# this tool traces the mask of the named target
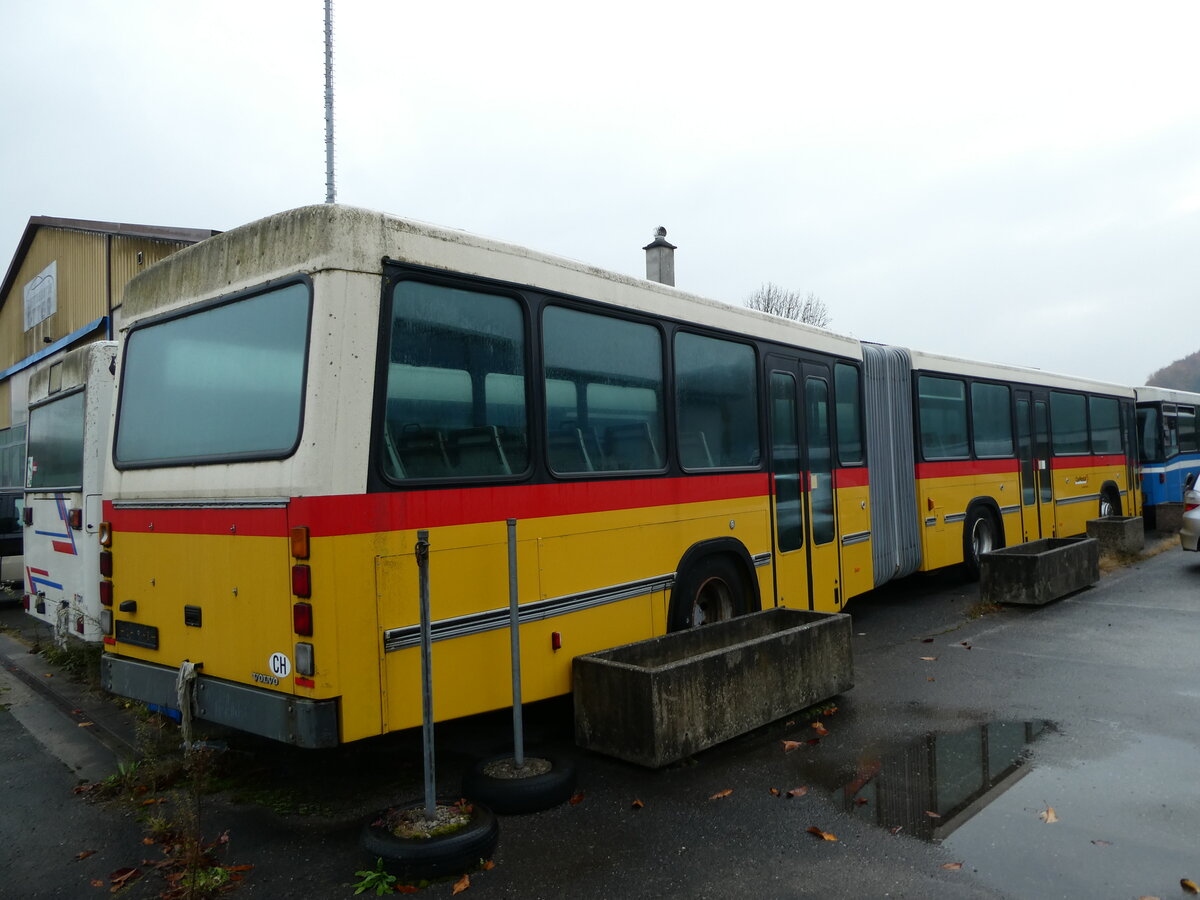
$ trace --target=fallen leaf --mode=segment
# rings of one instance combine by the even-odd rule
[[[888,829],[890,834],[895,835],[899,834],[903,829],[903,825],[897,825],[899,826],[894,826]]]
[[[1046,824],[1058,822],[1059,820],[1053,807],[1048,805],[1047,808],[1039,813],[1039,816]]]
[[[828,731],[824,724],[819,721],[814,721],[811,725],[818,735],[824,736],[828,735]]]
[[[801,797],[807,794],[808,790],[807,786],[802,786],[789,790],[786,795],[789,798],[796,798]]]
[[[469,875],[465,874],[454,884],[452,891],[452,895],[456,895],[466,890],[470,887],[470,882]]]
[[[84,850],[75,855],[75,860],[81,860],[85,859],[98,852],[97,850]]]
[[[148,806],[165,803],[167,798],[151,798],[141,802],[140,806]]]
[[[392,889],[395,893],[408,894],[419,894],[420,888],[414,885],[394,885]]]
[[[103,887],[105,886],[103,881],[99,879],[92,879],[90,883],[92,887]]]
[[[1098,846],[1112,846],[1112,842],[1105,840],[1092,840],[1091,843]]]
[[[955,862],[951,863],[942,864],[941,868],[947,870],[952,870],[954,871],[961,870],[963,863],[961,862]]]
[[[855,797],[855,804],[859,806],[865,805],[869,802],[867,798],[863,797]]]
[[[577,805],[583,801],[584,797],[584,792],[577,792],[570,798],[569,803],[572,805]]]
[[[803,743],[799,741],[789,740],[783,740],[782,742],[784,751],[789,752],[802,747]]]
[[[110,893],[116,893],[141,876],[142,872],[138,868],[124,867],[111,873],[109,877],[112,885],[110,889]]]
[[[796,724],[795,720],[791,720],[786,723],[785,722],[785,727],[790,727],[795,725]]]
[[[231,873],[238,872],[249,871],[254,868],[254,864],[241,864],[243,865],[228,866],[222,867]]]
[[[928,677],[927,680],[927,682],[934,682],[936,678],[932,677]]]
[[[78,722],[77,727],[88,727],[93,725],[95,723],[89,721]]]
[[[1194,895],[1200,894],[1200,889],[1192,880],[1185,878],[1180,880],[1181,887],[1186,893]]]
[[[808,833],[815,835],[826,841],[836,842],[838,840],[836,836],[831,833],[822,830],[816,826],[811,826],[806,829]]]
[[[772,795],[777,797],[781,795],[780,789],[772,787],[768,790]]]
[[[932,643],[934,640],[934,638],[928,637],[927,638],[923,638],[921,642],[924,643]]]
[[[636,810],[644,808],[644,803],[639,799],[635,798],[631,804],[631,808]]]
[[[487,860],[482,863],[482,869],[485,871],[489,871],[495,868],[496,864],[493,860]]]
[[[925,810],[925,813],[928,817],[936,819],[941,818],[940,814],[934,811]]]
[[[157,843],[155,839],[151,837],[144,837],[141,842],[145,845],[153,845]]]
[[[964,642],[960,642],[961,646],[965,647],[966,649],[970,650],[972,647],[971,643],[966,641],[962,641]]]
[[[809,738],[805,743],[809,745],[816,745],[820,743],[820,738]]]
[[[922,660],[925,661],[936,661],[938,657],[928,656],[924,656],[919,658]]]
[[[725,789],[713,795],[708,799],[713,800],[720,799],[728,796],[733,793],[733,789]]]
[[[45,678],[50,678],[54,677],[53,673],[43,673]]]

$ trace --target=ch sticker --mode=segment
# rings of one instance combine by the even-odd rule
[[[269,659],[268,665],[270,673],[278,678],[287,678],[291,673],[291,662],[289,657],[285,653],[276,652],[271,655]]]

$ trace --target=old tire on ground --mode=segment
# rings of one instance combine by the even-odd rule
[[[402,878],[433,878],[463,873],[491,856],[498,840],[499,826],[495,814],[483,804],[472,804],[471,819],[464,827],[450,834],[423,838],[398,837],[385,828],[376,824],[387,812],[380,812],[363,829],[359,844],[371,860],[382,859],[386,870]],[[423,801],[414,801],[400,805],[406,809],[423,807]],[[451,805],[454,801],[438,800],[439,805]]]
[[[969,511],[964,522],[963,541],[964,564],[969,578],[977,581],[980,576],[980,559],[983,554],[1004,546],[999,527],[991,511],[983,507],[975,507]]]
[[[492,764],[513,760],[511,753],[478,761],[465,772],[461,791],[468,800],[484,804],[498,814],[525,814],[548,809],[567,801],[575,790],[576,772],[573,760],[565,755],[551,752],[526,753],[526,763],[539,758],[550,764],[549,770],[539,774],[522,777],[502,777],[488,773]]]
[[[714,554],[703,557],[688,568],[677,580],[672,597],[668,627],[671,632],[729,619],[747,613],[749,593],[741,570],[729,555]]]

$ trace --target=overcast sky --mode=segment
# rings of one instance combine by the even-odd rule
[[[818,2],[711,4],[612,0],[601,4],[340,0],[335,6],[337,201],[473,231],[641,277],[654,227],[667,226],[680,288],[738,304],[767,280],[825,300],[835,330],[863,339],[1140,385],[1153,370],[1200,348],[1200,4],[1193,2]],[[325,199],[323,0],[207,0],[198,4],[139,0],[1,0],[0,258],[5,269],[31,214],[225,230],[266,214]]]

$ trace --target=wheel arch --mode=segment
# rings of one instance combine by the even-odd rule
[[[729,537],[721,537],[701,541],[689,547],[682,556],[676,568],[668,608],[668,621],[672,620],[671,614],[677,607],[679,585],[688,571],[702,563],[705,559],[717,556],[731,557],[744,579],[747,590],[747,613],[762,610],[762,599],[753,559],[744,544],[735,538]]]
[[[1099,493],[1102,501],[1106,494],[1110,496],[1115,511],[1114,515],[1123,515],[1123,505],[1121,501],[1121,491],[1115,480],[1109,479],[1102,483]]]
[[[997,501],[993,497],[984,495],[973,498],[967,505],[963,523],[964,539],[965,541],[967,527],[972,520],[973,515],[981,511],[987,511],[991,516],[997,527],[997,535],[998,549],[1006,547],[1005,527],[1004,518]]]

